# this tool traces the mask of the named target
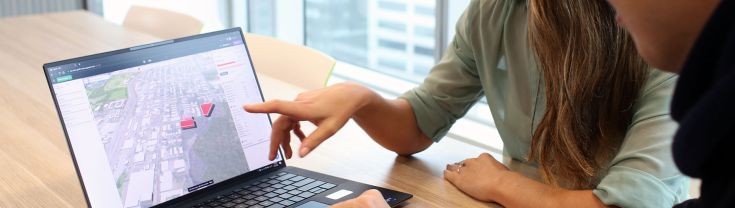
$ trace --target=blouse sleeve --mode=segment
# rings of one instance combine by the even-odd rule
[[[631,125],[616,157],[612,160],[607,173],[593,192],[604,204],[622,207],[670,207],[688,198],[689,179],[681,174],[675,166],[671,153],[671,144],[677,125],[669,116],[669,105],[676,80],[676,76],[661,72],[652,72],[640,99]]]
[[[455,37],[439,63],[433,67],[429,74],[421,85],[403,94],[400,98],[407,100],[410,104],[414,112],[419,127],[426,136],[437,142],[446,135],[448,131],[455,121],[465,115],[470,108],[483,94],[483,88],[477,70],[472,44],[467,42],[470,22],[477,13],[477,4],[481,1],[472,1],[468,8],[457,22]],[[482,2],[493,4],[494,0]]]

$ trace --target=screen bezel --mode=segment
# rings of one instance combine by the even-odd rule
[[[246,51],[247,57],[251,64],[251,69],[253,73],[260,96],[261,102],[265,101],[252,58],[241,28],[237,27],[228,29],[207,33],[147,44],[101,53],[49,63],[43,65],[43,69],[51,95],[70,153],[85,199],[87,207],[91,207],[90,201],[73,148],[66,127],[53,86],[53,80],[49,73],[49,68],[94,59],[140,50],[174,44],[187,41],[221,34],[225,33],[238,32]],[[281,159],[256,170],[251,170],[247,172],[231,178],[206,187],[158,204],[153,207],[167,206],[198,198],[212,192],[255,178],[286,167],[285,157],[283,157],[283,153],[280,147],[277,152]],[[272,120],[269,114],[265,114],[268,116],[269,123],[272,128]]]

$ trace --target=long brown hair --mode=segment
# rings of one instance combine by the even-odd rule
[[[577,189],[586,189],[594,187],[599,181],[599,176],[617,152],[633,117],[633,105],[640,92],[649,72],[648,67],[639,56],[629,34],[615,23],[615,13],[605,0],[529,0],[529,39],[540,64],[545,86],[546,108],[544,115],[533,135],[529,159],[539,163],[542,175],[546,181],[554,185]]]

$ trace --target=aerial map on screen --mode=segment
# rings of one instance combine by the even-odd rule
[[[84,84],[96,124],[121,198],[126,208],[131,205],[148,206],[167,200],[248,171],[248,165],[219,76],[227,76],[226,72],[220,74],[212,56],[196,54],[159,63],[117,71],[86,78]],[[150,198],[150,193],[154,193],[152,201],[140,200]]]

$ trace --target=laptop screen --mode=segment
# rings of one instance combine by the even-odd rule
[[[47,65],[46,70],[87,196],[92,207],[149,207],[240,175],[281,161],[280,154],[276,161],[267,160],[271,128],[269,118],[264,114],[251,114],[242,110],[242,104],[263,102],[250,59],[239,30],[232,29],[173,41],[163,42]]]

